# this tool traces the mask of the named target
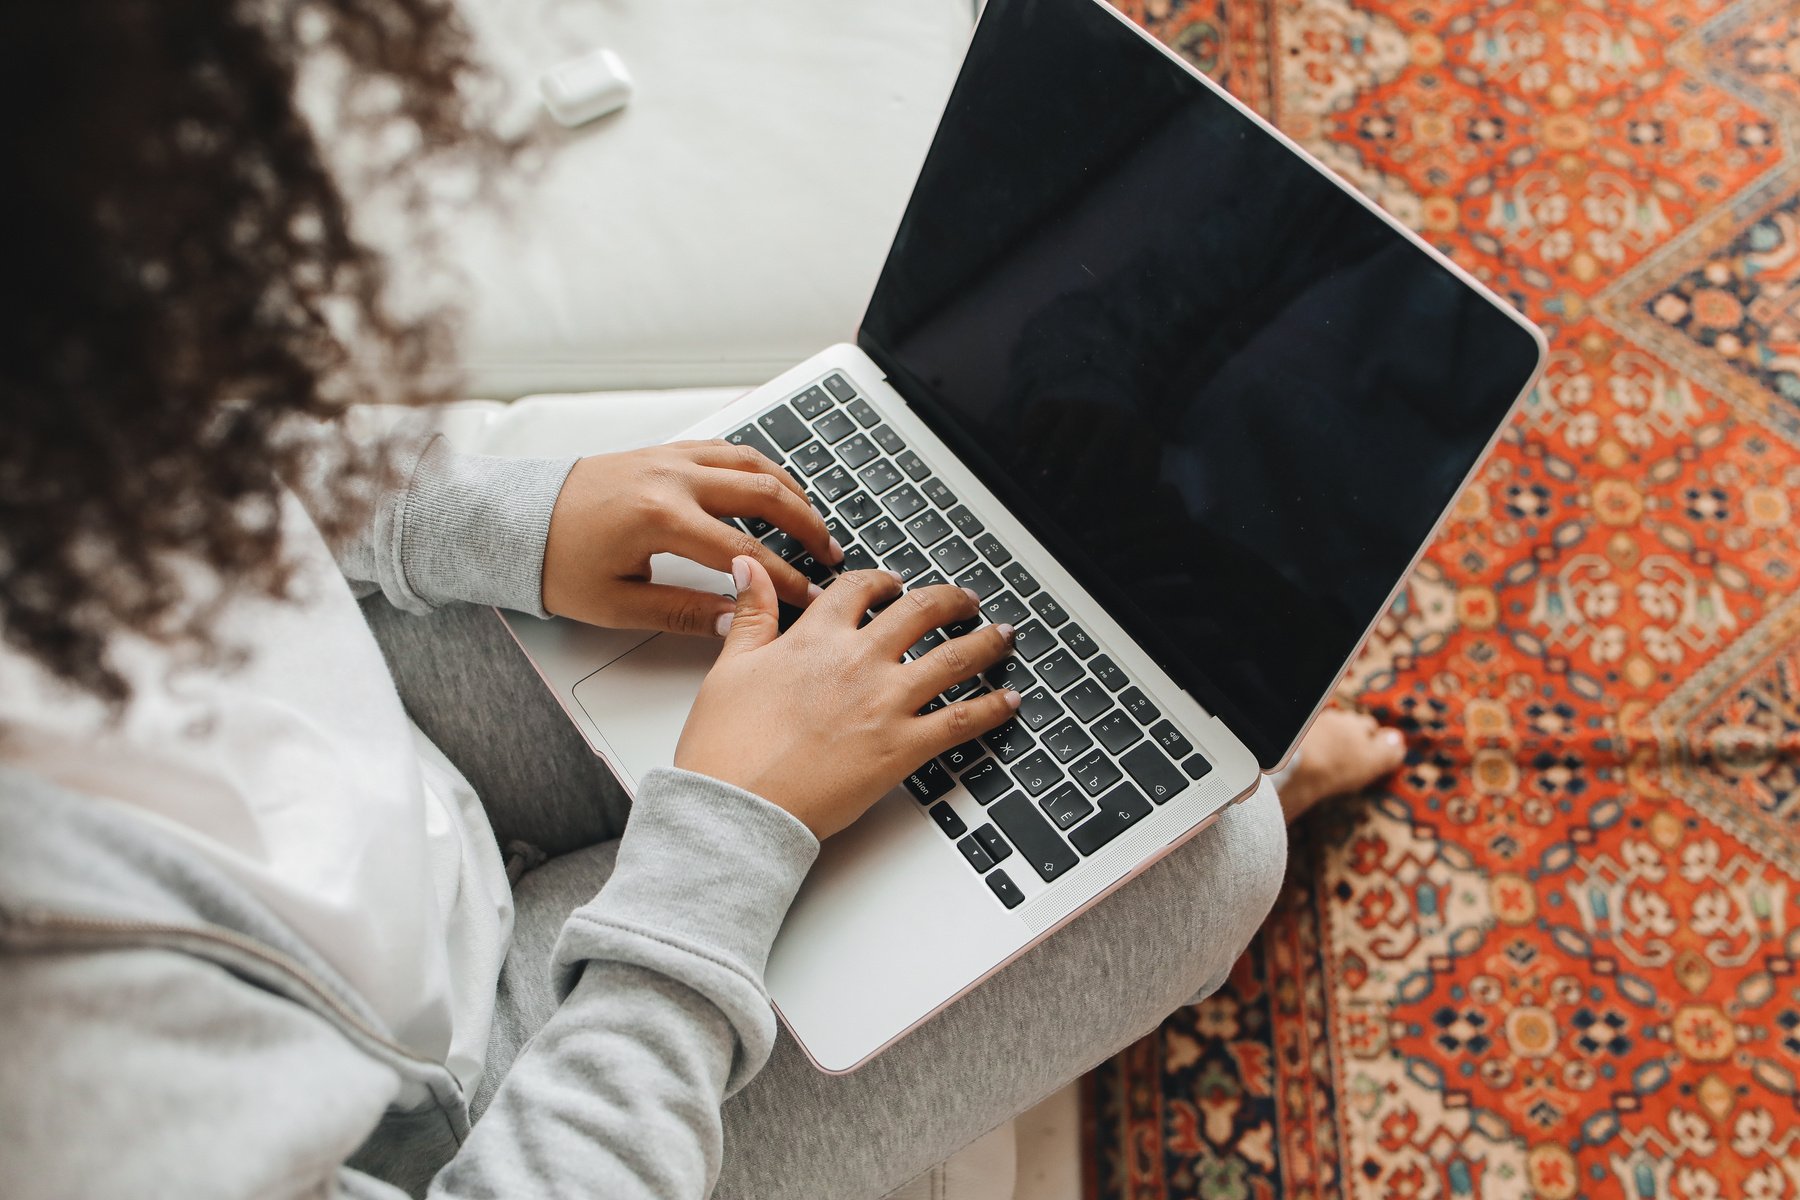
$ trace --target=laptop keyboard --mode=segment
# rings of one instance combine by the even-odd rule
[[[796,476],[846,554],[842,569],[822,565],[796,540],[760,520],[732,520],[823,587],[844,570],[885,568],[898,573],[909,588],[949,582],[973,590],[981,599],[977,618],[925,635],[908,652],[911,659],[985,623],[1011,623],[1017,632],[1010,658],[939,696],[926,711],[997,688],[1013,687],[1024,699],[1007,723],[925,764],[907,778],[906,787],[1002,904],[1013,909],[1026,897],[1009,871],[1030,871],[1045,884],[1054,882],[1211,770],[1211,765],[1117,665],[879,415],[842,372],[835,372],[727,436],[732,443],[753,446]],[[979,806],[984,819],[973,828],[947,799],[959,782]],[[783,604],[783,629],[800,613]]]

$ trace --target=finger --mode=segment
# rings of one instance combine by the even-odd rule
[[[617,585],[611,597],[613,607],[606,624],[622,628],[645,629],[697,636],[716,636],[723,630],[722,622],[734,611],[731,598],[687,588],[643,582],[625,582]]]
[[[722,655],[737,655],[756,649],[774,640],[779,633],[777,593],[766,568],[757,560],[749,556],[738,556],[731,564],[737,595],[734,611],[721,620],[721,632],[726,637]]]
[[[1020,694],[1012,689],[1004,689],[949,704],[911,722],[918,741],[912,755],[924,762],[1001,725],[1016,712],[1021,700]]]
[[[890,571],[875,569],[849,572],[839,576],[808,610],[807,620],[831,620],[854,627],[861,622],[865,613],[875,605],[892,601],[901,591],[902,585],[898,575]],[[900,658],[897,651],[893,658]]]
[[[769,473],[797,496],[804,498],[803,487],[792,474],[754,447],[738,445],[721,440],[676,443],[671,448],[682,450],[692,462],[702,466],[744,472]]]
[[[686,520],[676,518],[662,549],[718,570],[729,571],[734,559],[741,556],[752,557],[762,564],[771,579],[780,599],[803,608],[818,594],[818,589],[802,573],[757,539],[734,526],[706,517],[694,517]]]
[[[958,683],[971,678],[1005,658],[1011,651],[1015,639],[1012,625],[990,625],[963,636],[950,639],[906,667],[908,682],[919,706]]]
[[[764,473],[703,468],[695,485],[695,497],[706,511],[716,516],[753,517],[768,521],[796,538],[820,561],[834,565],[842,561],[843,551],[831,536],[822,516],[803,495],[782,485],[774,476]]]
[[[879,640],[883,649],[892,649],[896,655],[910,646],[930,630],[971,618],[978,612],[978,600],[973,592],[951,585],[935,585],[911,590],[881,613],[870,623],[869,634]]]

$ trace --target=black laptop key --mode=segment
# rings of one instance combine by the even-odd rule
[[[864,543],[871,553],[879,556],[887,554],[904,541],[903,531],[891,520],[885,517],[862,528],[860,535]]]
[[[792,562],[799,557],[807,553],[802,543],[784,531],[776,529],[762,539],[763,544],[785,561]]]
[[[1144,693],[1138,688],[1134,686],[1125,690],[1119,697],[1120,702],[1140,724],[1149,725],[1161,716],[1160,712]]]
[[[852,528],[858,528],[874,518],[882,515],[882,509],[877,501],[863,492],[857,492],[836,505],[836,511]]]
[[[768,439],[753,425],[748,425],[728,434],[726,440],[735,444],[751,447],[777,463],[781,461],[780,453]]]
[[[1017,716],[1030,730],[1038,731],[1057,719],[1064,711],[1053,695],[1046,688],[1039,686],[1023,693]]]
[[[973,697],[987,691],[985,684],[976,676],[965,680],[958,681],[946,688],[942,694],[947,701],[954,702]]]
[[[1077,657],[1085,659],[1094,655],[1099,648],[1080,626],[1071,624],[1061,630],[1061,636],[1064,642]]]
[[[954,622],[943,626],[946,633],[952,637],[961,637],[973,632],[980,628],[982,623],[979,613],[974,617],[961,621]]]
[[[835,577],[834,569],[823,564],[810,553],[805,553],[792,561],[792,565],[804,575],[812,584],[823,585]]]
[[[932,478],[921,482],[922,490],[935,506],[941,510],[950,508],[956,505],[957,500],[954,494],[939,480]]]
[[[833,504],[854,489],[855,483],[842,466],[832,465],[830,469],[811,480],[811,487],[818,492],[822,499]]]
[[[1031,801],[1019,792],[1012,792],[995,803],[990,810],[995,821],[1018,850],[1022,858],[1047,882],[1060,878],[1067,870],[1078,864],[1078,857]]]
[[[1023,895],[1004,870],[995,870],[986,877],[986,882],[992,892],[1008,910],[1016,907],[1023,901]]]
[[[882,503],[895,518],[904,521],[913,516],[926,506],[926,501],[915,488],[909,484],[894,489],[882,496]]]
[[[810,433],[805,424],[788,408],[783,407],[772,410],[758,419],[758,423],[768,436],[784,451],[792,449],[808,440]]]
[[[1069,769],[1070,776],[1091,796],[1097,796],[1118,782],[1123,777],[1118,767],[1098,749],[1072,764]]]
[[[904,784],[922,804],[930,804],[949,792],[954,785],[954,779],[936,760],[925,764],[906,778]]]
[[[998,567],[1009,562],[1012,556],[992,533],[983,533],[974,539],[974,544],[979,553],[991,564]]]
[[[868,437],[862,434],[857,435],[841,442],[836,445],[836,452],[852,470],[859,468],[877,457],[878,451]]]
[[[1035,661],[1058,646],[1055,638],[1040,622],[1032,621],[1015,627],[1014,652],[1028,661]]]
[[[1001,763],[1011,763],[1035,748],[1035,740],[1015,716],[980,738]]]
[[[948,516],[954,526],[966,537],[974,537],[984,531],[984,525],[964,506],[960,505],[950,510]]]
[[[928,548],[932,547],[949,535],[952,529],[946,520],[935,511],[925,510],[906,522],[907,531],[919,545]]]
[[[1094,816],[1077,827],[1069,834],[1069,839],[1084,856],[1091,856],[1152,811],[1150,803],[1129,784],[1122,784],[1097,802],[1097,810]]]
[[[900,483],[902,476],[892,463],[885,460],[876,460],[858,472],[858,476],[871,493],[879,495]]]
[[[1115,709],[1092,725],[1092,731],[1099,741],[1113,754],[1119,754],[1142,737],[1141,729],[1121,710]]]
[[[847,409],[861,426],[866,429],[878,424],[880,419],[873,407],[865,399],[857,398],[848,402]]]
[[[1053,597],[1046,593],[1031,600],[1031,606],[1047,625],[1054,628],[1063,624],[1069,619],[1067,613]]]
[[[948,803],[939,802],[928,813],[948,837],[959,838],[968,832],[966,824]]]
[[[983,564],[979,564],[954,578],[958,585],[969,589],[984,601],[1002,587],[1002,582],[992,570]]]
[[[801,416],[809,420],[818,416],[832,406],[833,398],[818,385],[807,389],[793,399],[792,406]]]
[[[1194,750],[1192,743],[1169,721],[1161,721],[1150,728],[1150,737],[1173,758],[1182,759],[1192,754]]]
[[[934,697],[929,701],[918,711],[918,715],[923,716],[927,716],[937,711],[945,706],[945,702],[940,697]]]
[[[839,401],[847,401],[853,399],[856,395],[854,388],[841,374],[834,373],[822,380],[822,386]]]
[[[984,758],[961,776],[961,784],[982,804],[988,804],[1011,787],[1011,782],[1000,764],[992,758]]]
[[[1065,782],[1038,799],[1039,806],[1058,828],[1065,830],[1076,824],[1093,811],[1093,804],[1075,784]]]
[[[956,843],[958,849],[973,868],[979,873],[984,874],[993,868],[995,864],[993,859],[975,838],[973,833],[964,837]]]
[[[1107,655],[1101,655],[1088,662],[1088,669],[1093,676],[1111,692],[1116,692],[1128,682],[1127,677]]]
[[[907,581],[909,591],[925,587],[941,585],[947,582],[943,575],[934,569]]]
[[[959,773],[974,764],[981,758],[985,751],[978,741],[972,740],[954,747],[940,756],[939,761],[949,769]]]
[[[854,571],[878,569],[879,563],[867,549],[859,545],[853,545],[845,548],[843,568],[846,571]]]
[[[958,573],[975,561],[975,554],[968,544],[959,538],[951,538],[934,546],[931,551],[931,555],[941,569],[951,576]]]
[[[771,523],[760,518],[750,517],[744,519],[744,526],[751,535],[760,539],[774,530],[775,526]]]
[[[997,690],[1008,688],[1023,693],[1036,681],[1029,670],[1019,659],[1010,656],[983,673],[984,678],[991,688]],[[1026,721],[1027,726],[1036,728]]]
[[[996,624],[1011,624],[1015,626],[1029,618],[1030,613],[1024,604],[1010,593],[1002,591],[995,594],[983,602],[980,610],[988,620]]]
[[[1013,854],[1012,847],[993,824],[989,823],[977,827],[972,835],[996,862],[1003,862]]]
[[[936,629],[928,631],[909,648],[908,653],[915,658],[922,657],[943,643],[945,639],[943,634]]]
[[[1143,792],[1155,803],[1159,805],[1168,801],[1187,787],[1188,781],[1172,762],[1153,745],[1146,743],[1133,748],[1120,758],[1121,764]]]
[[[927,570],[930,564],[923,552],[909,545],[882,561],[884,566],[900,576],[903,582],[908,581]]]
[[[1036,797],[1063,779],[1063,771],[1050,756],[1039,748],[1011,765],[1011,772],[1014,778],[1027,794]]]
[[[1183,771],[1193,780],[1199,780],[1209,773],[1212,768],[1211,763],[1200,754],[1196,753],[1187,758],[1182,764]]]
[[[896,455],[895,462],[908,478],[916,482],[925,480],[930,474],[929,467],[913,451],[907,450]]]
[[[890,455],[898,455],[906,449],[906,444],[889,426],[883,424],[878,426],[872,431],[871,436],[876,443]]]
[[[1040,586],[1020,563],[1010,562],[1001,567],[1000,573],[1009,585],[1022,596],[1028,597],[1038,591]]]
[[[1062,694],[1062,699],[1072,713],[1084,723],[1091,721],[1110,707],[1111,699],[1094,681],[1085,679]]]
[[[843,410],[831,411],[814,423],[814,430],[825,443],[833,445],[856,432],[856,424]]]
[[[1054,690],[1061,692],[1083,678],[1084,672],[1080,663],[1065,649],[1059,649],[1033,663],[1039,674]]]
[[[1063,720],[1043,734],[1043,743],[1060,761],[1067,762],[1084,754],[1094,746],[1093,739],[1080,724],[1073,720]]]
[[[804,475],[810,477],[836,464],[831,452],[822,442],[815,439],[795,451],[792,456],[793,465]]]

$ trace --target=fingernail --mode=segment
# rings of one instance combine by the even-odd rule
[[[816,599],[823,594],[823,590],[818,584],[809,584],[807,595],[809,602]]]
[[[1005,641],[1010,642],[1014,639],[1015,633],[1014,627],[1010,624],[1003,624],[996,626],[996,630]]]
[[[1384,740],[1389,744],[1397,747],[1403,745],[1404,740],[1403,735],[1400,731],[1391,729],[1384,731],[1383,736]]]
[[[735,585],[738,591],[743,591],[748,588],[750,581],[750,559],[746,556],[737,556],[732,563],[732,573]]]
[[[1006,702],[1010,708],[1016,709],[1022,704],[1022,695],[1014,688],[1009,687],[1004,689],[1002,693]]]
[[[981,596],[973,590],[967,587],[960,589],[974,601],[978,606],[981,602]]]
[[[898,584],[904,586],[905,580],[898,572],[884,569],[884,573],[888,575]]]
[[[722,638],[727,636],[734,620],[734,613],[724,613],[719,616],[715,623],[715,633]]]
[[[844,557],[844,552],[839,542],[834,537],[829,540],[829,548],[835,561],[842,561]]]

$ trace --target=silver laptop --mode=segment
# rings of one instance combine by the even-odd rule
[[[1099,0],[989,0],[854,344],[833,346],[682,434],[753,444],[800,479],[855,567],[887,566],[915,586],[951,580],[981,594],[982,619],[1017,627],[1016,654],[939,702],[1010,684],[1025,696],[1014,721],[927,764],[824,850],[773,947],[766,980],[784,1022],[822,1070],[851,1071],[1208,824],[1282,765],[1517,401],[1536,380],[1544,339],[1513,310]],[[666,763],[717,643],[511,617],[514,633],[582,732],[628,786]],[[744,527],[824,584],[832,575],[781,531],[751,520]],[[659,558],[656,578],[729,593],[727,575]],[[813,184],[829,187],[831,155],[822,152]]]

